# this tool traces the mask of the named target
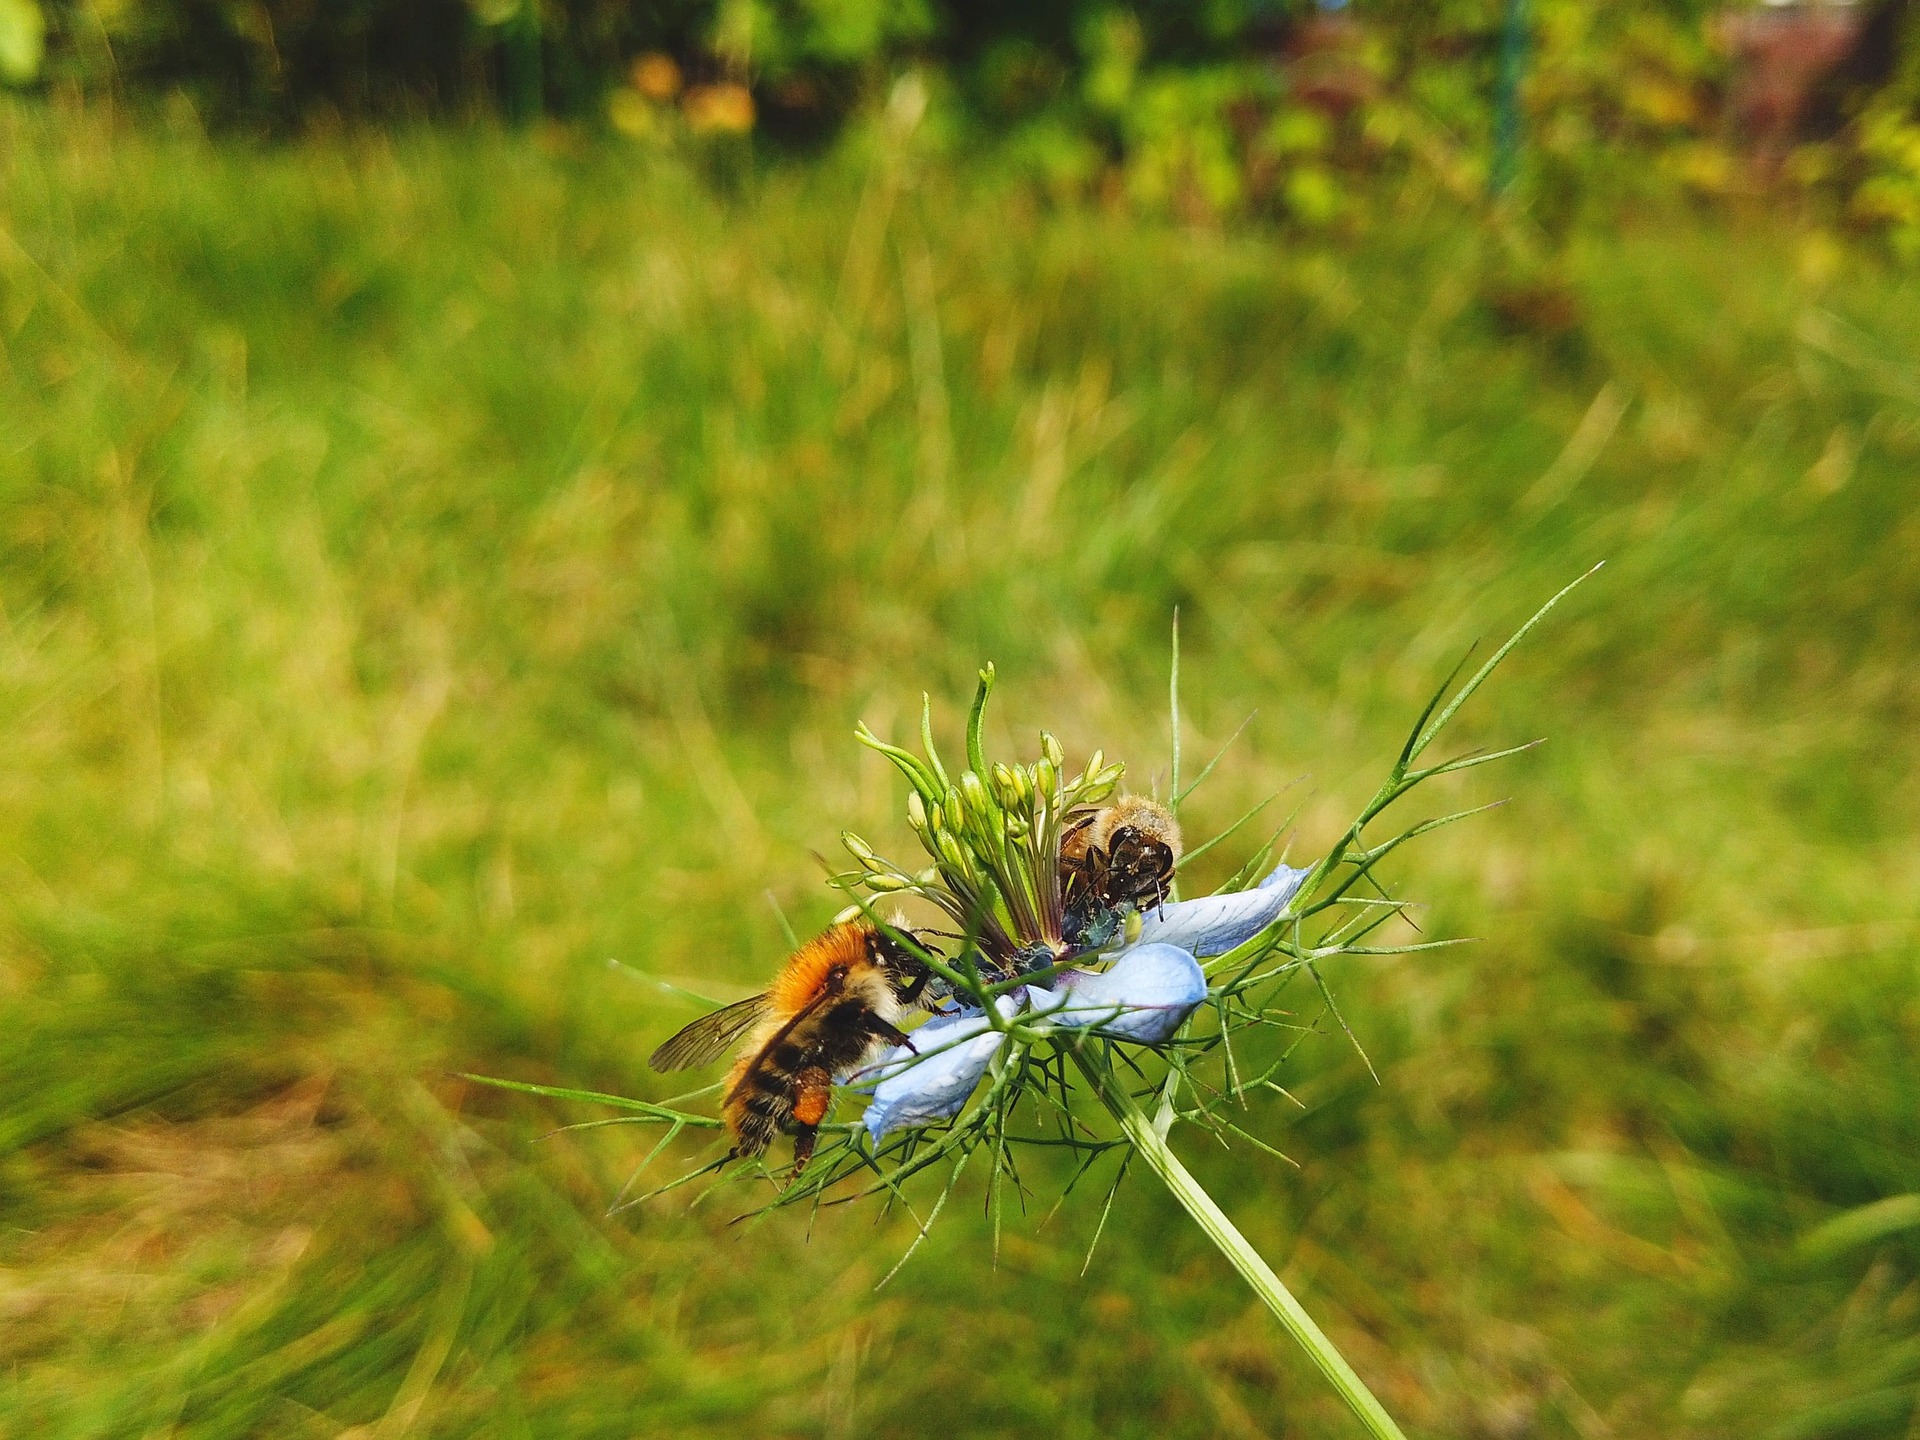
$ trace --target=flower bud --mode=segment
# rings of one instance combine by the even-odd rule
[[[868,876],[865,883],[869,890],[879,893],[891,893],[913,888],[914,882],[906,877],[883,873],[876,873]]]
[[[991,831],[996,817],[994,805],[980,777],[970,769],[961,775],[958,786],[966,807],[983,826]]]
[[[1041,732],[1041,746],[1044,757],[1050,762],[1056,772],[1064,768],[1064,751],[1058,740],[1048,732]]]
[[[943,806],[948,830],[958,833],[966,829],[966,815],[963,797],[959,790],[949,790]]]
[[[928,816],[925,804],[918,791],[910,789],[907,798],[907,812],[910,826],[917,832],[924,833],[928,827]]]
[[[973,868],[964,849],[950,833],[942,832],[937,836],[937,846],[942,862],[950,869],[964,876],[971,877]]]
[[[841,837],[844,848],[866,867],[871,868],[877,863],[877,856],[870,846],[858,835],[850,831],[845,831]]]
[[[1057,768],[1051,760],[1043,759],[1034,766],[1034,788],[1038,795],[1046,800],[1051,800],[1055,793],[1057,782]]]
[[[992,767],[991,774],[993,790],[1002,808],[1016,809],[1023,798],[1020,793],[1017,773],[1012,767],[997,761]]]
[[[1101,768],[1104,757],[1102,749],[1096,748],[1090,756],[1082,773],[1083,782],[1095,776]]]

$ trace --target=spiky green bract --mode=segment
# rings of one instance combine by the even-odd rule
[[[1327,1020],[1347,1028],[1321,967],[1340,958],[1430,949],[1459,942],[1367,943],[1407,908],[1381,881],[1380,864],[1407,842],[1478,812],[1466,809],[1417,822],[1378,842],[1366,833],[1385,812],[1429,780],[1518,753],[1525,745],[1417,765],[1449,721],[1578,580],[1548,601],[1462,685],[1457,667],[1419,715],[1376,794],[1296,888],[1277,892],[1274,917],[1242,944],[1206,960],[1207,994],[1181,1031],[1162,1045],[1129,1044],[1121,1030],[1072,1029],[1057,1003],[1030,1003],[1029,986],[1045,984],[1069,964],[1099,964],[1108,956],[1073,953],[1065,943],[1058,857],[1063,815],[1112,795],[1123,769],[1096,751],[1071,779],[1058,741],[1043,732],[1038,757],[1024,764],[994,763],[984,750],[983,719],[995,676],[984,667],[965,730],[968,769],[950,776],[934,745],[930,702],[922,706],[921,756],[859,729],[859,739],[891,760],[909,782],[908,821],[933,864],[909,871],[851,832],[842,839],[857,868],[829,877],[867,917],[906,943],[997,1033],[979,1093],[949,1121],[872,1136],[864,1126],[843,1121],[825,1125],[813,1161],[743,1220],[802,1203],[818,1208],[875,1197],[912,1215],[919,1229],[900,1264],[917,1249],[976,1156],[984,1156],[986,1197],[997,1241],[1009,1194],[1025,1210],[1032,1195],[1017,1158],[1029,1146],[1066,1151],[1078,1161],[1056,1207],[1109,1155],[1116,1157],[1106,1207],[1135,1157],[1145,1162],[1309,1355],[1375,1440],[1401,1440],[1401,1432],[1345,1359],[1173,1153],[1166,1140],[1176,1122],[1275,1152],[1241,1125],[1255,1096],[1287,1093],[1277,1081],[1298,1039],[1289,1040],[1254,1070],[1243,1069],[1234,1042],[1262,1031],[1302,1037]],[[876,914],[874,900],[904,894],[932,902],[962,928],[950,954]],[[664,1123],[670,1140],[712,1119],[664,1106],[634,1104],[618,1123]],[[765,1163],[728,1168],[724,1156],[684,1173],[663,1191],[707,1177],[773,1176]],[[1304,1024],[1280,1004],[1304,975],[1320,1013]],[[1272,839],[1219,892],[1242,890],[1270,863]],[[923,1214],[908,1192],[923,1181],[939,1185]],[[888,1073],[912,1073],[913,1055],[896,1051]],[[1201,853],[1236,832],[1252,813],[1190,853]],[[1176,736],[1179,724],[1177,659],[1170,704]]]

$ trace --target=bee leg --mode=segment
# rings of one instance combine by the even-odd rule
[[[910,983],[900,991],[899,997],[903,1004],[911,1006],[919,1001],[933,977],[931,969],[922,969]]]
[[[819,1124],[826,1114],[831,1096],[831,1076],[826,1069],[816,1065],[804,1068],[797,1074],[797,1089],[792,1114],[792,1128],[795,1136],[794,1155],[794,1172],[796,1176],[813,1154]]]
[[[896,1026],[876,1016],[869,1016],[867,1020],[867,1028],[874,1036],[896,1046],[902,1046],[916,1054],[918,1053],[910,1037]]]

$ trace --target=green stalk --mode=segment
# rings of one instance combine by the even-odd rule
[[[1170,1149],[1162,1135],[1105,1064],[1090,1056],[1081,1044],[1071,1048],[1075,1060],[1135,1148],[1210,1239],[1313,1360],[1375,1440],[1406,1440],[1402,1431],[1298,1301]]]

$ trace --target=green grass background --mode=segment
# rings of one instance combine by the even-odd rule
[[[1371,197],[1368,222],[1319,239],[1193,230],[1043,203],[976,170],[858,141],[825,162],[718,173],[579,138],[419,132],[259,149],[16,106],[0,115],[0,1433],[24,1436],[1328,1436],[1356,1427],[1167,1197],[1132,1179],[1084,1279],[1096,1199],[1008,1225],[996,1263],[975,1191],[878,1294],[913,1227],[864,1209],[730,1227],[729,1197],[603,1213],[648,1139],[630,1128],[548,1134],[589,1114],[472,1087],[457,1070],[663,1096],[641,1057],[694,1010],[607,962],[737,995],[780,958],[771,893],[803,928],[834,910],[813,858],[848,825],[904,851],[900,788],[850,727],[907,735],[925,687],[951,737],[982,659],[1000,666],[994,745],[1026,754],[1040,724],[1165,780],[1166,631],[1180,608],[1188,758],[1259,716],[1191,807],[1201,834],[1291,781],[1299,857],[1330,841],[1375,783],[1418,704],[1473,638],[1501,635],[1580,569],[1608,561],[1462,716],[1461,742],[1550,741],[1438,798],[1513,803],[1411,850],[1394,874],[1429,935],[1475,934],[1476,946],[1356,964],[1334,978],[1380,1082],[1325,1020],[1248,1124],[1296,1163],[1176,1134],[1176,1144],[1414,1435],[1910,1437],[1920,1376],[1920,1201],[1919,1087],[1920,286],[1771,217],[1663,213],[1572,236],[1542,284],[1502,231],[1414,177]],[[1245,852],[1229,842],[1200,867],[1218,880]]]

